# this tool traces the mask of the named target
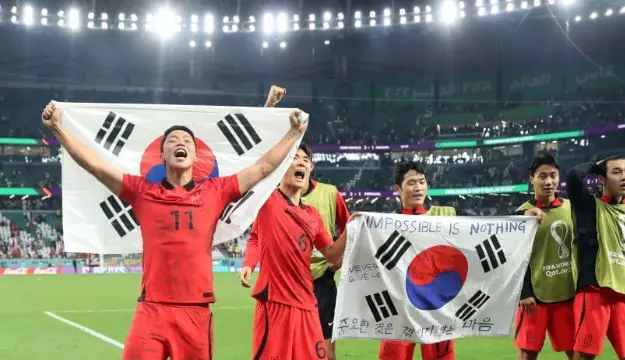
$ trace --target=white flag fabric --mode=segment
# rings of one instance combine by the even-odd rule
[[[356,338],[396,340],[418,343],[432,343],[469,336],[509,336],[537,228],[536,218],[522,216],[506,217],[443,217],[366,213],[348,224],[348,241],[342,267],[332,338]]]
[[[294,109],[168,105],[59,103],[55,105],[63,110],[63,122],[70,133],[87,145],[107,162],[124,173],[144,176],[152,182],[160,182],[165,176],[164,165],[160,159],[160,144],[164,131],[172,125],[185,125],[195,133],[198,159],[193,169],[194,180],[231,175],[251,165],[276,144],[290,128],[289,115]],[[122,201],[83,169],[79,167],[67,153],[63,151],[62,164],[62,196],[65,251],[110,254],[142,253],[141,232],[130,206]],[[240,236],[252,223],[261,207],[279,182],[291,163],[298,146],[299,140],[279,168],[245,194],[241,199],[225,208],[214,233],[213,246]]]

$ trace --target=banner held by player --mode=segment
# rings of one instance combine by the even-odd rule
[[[367,213],[348,225],[348,241],[341,272],[333,334],[333,339],[352,338],[395,340],[427,344],[469,336],[508,336],[510,332],[537,227],[536,218],[523,216],[505,217],[443,217],[425,216],[415,217],[404,215]]]
[[[113,166],[126,173],[141,175],[153,182],[160,182],[165,176],[165,167],[160,157],[160,147],[163,131],[173,125],[183,125],[188,127],[196,134],[197,160],[193,169],[194,180],[200,181],[214,177],[231,175],[251,165],[277,143],[289,128],[289,123],[284,121],[294,109],[204,106],[63,103],[56,103],[63,111],[65,125],[72,133]],[[65,237],[65,251],[73,252],[113,254],[138,253],[142,251],[140,229],[131,207],[116,197],[87,172],[81,169],[68,154],[63,153],[62,164],[63,198],[63,221]],[[223,243],[240,235],[251,225],[258,211],[280,180],[290,164],[298,145],[299,140],[280,167],[236,202],[227,206],[216,228],[213,245]]]

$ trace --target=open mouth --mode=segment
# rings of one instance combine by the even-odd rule
[[[297,170],[294,175],[295,175],[296,178],[302,180],[304,179],[305,175],[304,171],[300,170]]]
[[[175,150],[174,155],[176,158],[183,159],[187,157],[187,153],[185,149],[180,148]]]

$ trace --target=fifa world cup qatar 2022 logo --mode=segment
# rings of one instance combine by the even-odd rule
[[[149,181],[153,183],[160,183],[166,176],[165,165],[161,158],[161,142],[164,136],[159,136],[147,146],[142,155],[140,167],[140,173]],[[200,181],[220,176],[216,157],[208,145],[200,139],[196,137],[195,139],[197,158],[193,166],[193,181]]]

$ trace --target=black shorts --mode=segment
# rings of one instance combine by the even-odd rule
[[[332,333],[336,302],[337,294],[337,288],[334,279],[334,272],[329,269],[322,276],[314,281],[314,290],[318,305],[320,321],[322,328],[324,339],[332,339]]]

